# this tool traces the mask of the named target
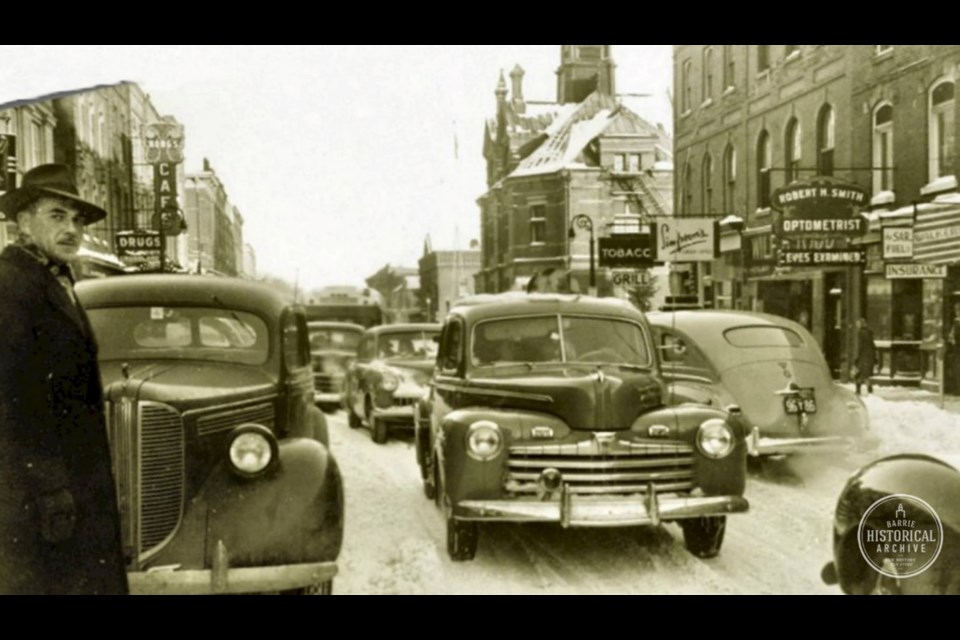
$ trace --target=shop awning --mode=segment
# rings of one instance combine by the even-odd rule
[[[960,262],[960,193],[950,193],[938,196],[930,203],[925,203],[918,206],[914,227],[914,261],[935,264],[950,264]]]

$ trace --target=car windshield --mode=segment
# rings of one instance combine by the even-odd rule
[[[269,351],[269,334],[267,326],[261,318],[249,313],[218,308],[151,306],[90,309],[88,313],[100,346],[99,353],[100,360],[181,359],[226,362],[254,365],[266,363]]]
[[[620,364],[646,367],[651,363],[646,341],[641,327],[631,322],[609,318],[566,316],[544,316],[540,317],[521,317],[480,322],[474,329],[471,354],[473,364],[478,366],[517,363],[567,362],[595,364]]]
[[[438,330],[406,330],[381,333],[377,339],[377,357],[386,360],[409,359],[421,359],[430,360],[435,359],[438,345],[436,339],[439,334]]]
[[[311,350],[315,351],[326,350],[338,350],[347,351],[355,353],[357,352],[362,332],[360,331],[336,328],[309,328]]]
[[[803,339],[795,332],[786,328],[771,326],[744,326],[729,329],[724,332],[724,337],[728,343],[736,347],[800,347],[804,345]]]

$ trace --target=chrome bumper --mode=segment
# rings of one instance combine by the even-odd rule
[[[331,580],[338,572],[336,562],[321,562],[255,567],[231,568],[226,560],[226,553],[221,542],[215,555],[212,569],[190,570],[180,570],[176,566],[127,573],[131,595],[191,595],[257,593],[289,590],[307,587]]]
[[[315,398],[315,403],[332,404],[340,404],[342,400],[342,394],[339,392],[315,392],[314,396]]]
[[[398,406],[393,406],[386,408],[382,408],[374,407],[372,412],[375,418],[390,420],[407,420],[412,424],[414,413],[414,405],[402,405]]]
[[[802,437],[789,438],[785,437],[761,437],[758,426],[754,428],[746,441],[749,455],[756,457],[767,455],[778,455],[798,453],[829,453],[834,452],[841,453],[850,451],[856,446],[856,442],[853,438],[840,436]]]
[[[464,500],[455,505],[454,516],[459,520],[518,522],[557,522],[566,527],[597,527],[651,525],[658,525],[662,522],[690,518],[747,512],[749,505],[748,501],[740,496],[663,497],[653,492],[637,497],[590,497],[576,496],[564,486],[560,493],[560,500],[541,501],[524,499],[518,500]]]

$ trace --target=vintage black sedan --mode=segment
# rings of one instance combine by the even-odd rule
[[[269,287],[240,279],[179,275],[133,275],[79,283],[76,293],[89,314],[99,345],[107,418],[131,588],[133,593],[169,593],[330,592],[342,539],[344,506],[341,476],[329,448],[326,420],[315,404],[306,318],[301,307],[291,304]]]
[[[371,429],[373,441],[379,444],[386,443],[391,425],[413,427],[414,404],[427,392],[427,385],[434,367],[440,325],[435,323],[407,323],[376,326],[368,329],[362,338],[357,358],[348,371],[344,394],[344,402],[348,415],[349,426],[359,428],[365,424]]]
[[[833,558],[822,570],[821,577],[829,585],[838,584],[844,593],[854,595],[960,595],[960,472],[954,459],[949,461],[920,454],[899,454],[881,458],[864,465],[849,478],[837,501],[832,530]]]
[[[669,385],[671,403],[693,402],[719,407],[735,404],[741,408],[748,431],[749,454],[755,456],[808,452],[846,451],[859,444],[869,425],[866,408],[858,396],[834,382],[828,365],[814,337],[800,324],[776,315],[733,310],[698,310],[694,311],[656,312],[648,314],[661,356],[663,374]]]
[[[355,359],[364,327],[356,324],[339,322],[311,321],[308,325],[314,372],[315,400],[318,406],[327,413],[332,413],[342,406],[344,382],[347,371]]]
[[[745,512],[746,444],[738,412],[697,405],[666,407],[665,390],[649,327],[642,313],[625,301],[556,294],[478,295],[461,301],[450,313],[443,327],[436,369],[429,396],[418,404],[415,443],[426,495],[434,498],[445,515],[448,554],[455,562],[474,558],[478,543],[478,522],[555,522],[564,527],[655,525],[675,521],[682,527],[687,548],[698,557],[712,557],[720,551],[728,514]]]

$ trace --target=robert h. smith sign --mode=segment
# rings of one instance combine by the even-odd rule
[[[718,252],[718,236],[716,230],[717,224],[715,218],[697,217],[677,217],[666,220],[661,218],[657,220],[657,248],[656,257],[658,261],[673,262],[690,262],[709,261],[715,258]]]
[[[795,181],[774,191],[771,199],[773,207],[783,213],[773,230],[780,238],[809,237],[827,237],[833,235],[849,237],[863,235],[867,230],[866,219],[859,214],[859,208],[867,204],[867,194],[860,186],[828,177],[821,176],[803,181]]]

